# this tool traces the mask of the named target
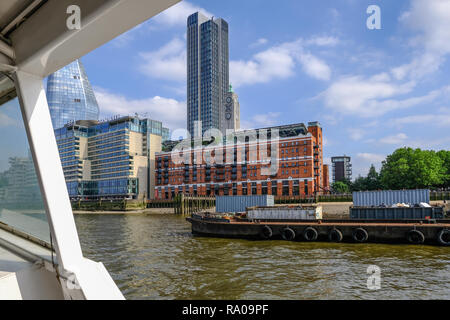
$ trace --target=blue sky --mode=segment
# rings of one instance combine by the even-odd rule
[[[333,0],[311,1],[285,0],[273,1],[249,0],[243,1],[194,0],[184,1],[82,58],[101,107],[102,117],[118,114],[132,114],[136,112],[162,121],[172,129],[186,128],[186,71],[185,34],[187,16],[196,11],[227,20],[230,28],[230,79],[240,99],[242,127],[247,128],[302,122],[318,121],[322,124],[325,140],[324,155],[328,163],[331,156],[346,154],[352,157],[354,176],[366,173],[372,162],[379,168],[382,160],[398,147],[407,146],[431,149],[450,149],[450,80],[450,0]],[[366,26],[367,6],[377,4],[381,9],[382,30],[369,30]]]

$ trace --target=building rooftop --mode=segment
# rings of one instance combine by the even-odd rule
[[[267,138],[270,139],[271,137],[272,130],[278,130],[280,139],[281,138],[296,137],[300,136],[304,136],[308,135],[308,128],[302,123],[295,123],[297,124],[292,124],[254,129],[239,130],[230,135],[224,137],[224,144],[228,141],[240,136],[245,136],[250,133],[255,131],[258,139],[260,131],[265,130],[267,131]],[[162,148],[162,152],[168,152],[172,151],[175,146],[184,141],[182,140],[177,140],[173,141],[168,141],[164,142]],[[214,139],[208,141],[204,141],[200,138],[197,140],[191,139],[191,143],[192,147],[201,141],[201,143],[204,147],[208,146],[214,142]],[[319,122],[308,122],[309,126],[320,126]]]

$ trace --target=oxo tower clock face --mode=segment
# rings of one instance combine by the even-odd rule
[[[225,116],[226,120],[230,120],[232,118],[232,114],[233,110],[232,111],[233,106],[233,102],[232,98],[228,96],[227,98],[226,96],[225,112]]]

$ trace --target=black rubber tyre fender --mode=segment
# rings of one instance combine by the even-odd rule
[[[272,228],[269,226],[265,225],[261,230],[260,233],[260,235],[263,239],[267,239],[266,240],[271,238],[273,234]]]
[[[329,231],[328,237],[330,242],[341,242],[343,240],[343,236],[342,232],[338,229],[335,228]]]
[[[406,237],[408,242],[412,244],[423,244],[425,240],[425,236],[424,235],[421,231],[413,229],[408,232]]]
[[[437,236],[438,243],[444,246],[450,246],[450,230],[446,229],[444,229],[440,231]]]
[[[367,241],[369,237],[368,232],[363,228],[357,228],[353,231],[352,236],[353,240],[356,242],[363,243]]]
[[[292,241],[296,238],[296,234],[294,230],[288,227],[282,229],[281,234],[283,239],[288,241]]]
[[[313,241],[317,240],[318,236],[318,233],[316,229],[312,227],[307,227],[303,232],[303,236],[306,241]]]

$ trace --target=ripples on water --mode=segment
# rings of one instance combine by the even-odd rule
[[[170,215],[135,216],[131,215],[77,215],[76,222],[84,253],[90,260],[102,261],[127,299],[450,299],[450,248],[444,247],[399,245],[312,243],[277,241],[258,241],[193,237],[191,233],[190,224],[182,217]],[[367,290],[368,265],[378,265],[381,269],[381,289],[377,291]]]

